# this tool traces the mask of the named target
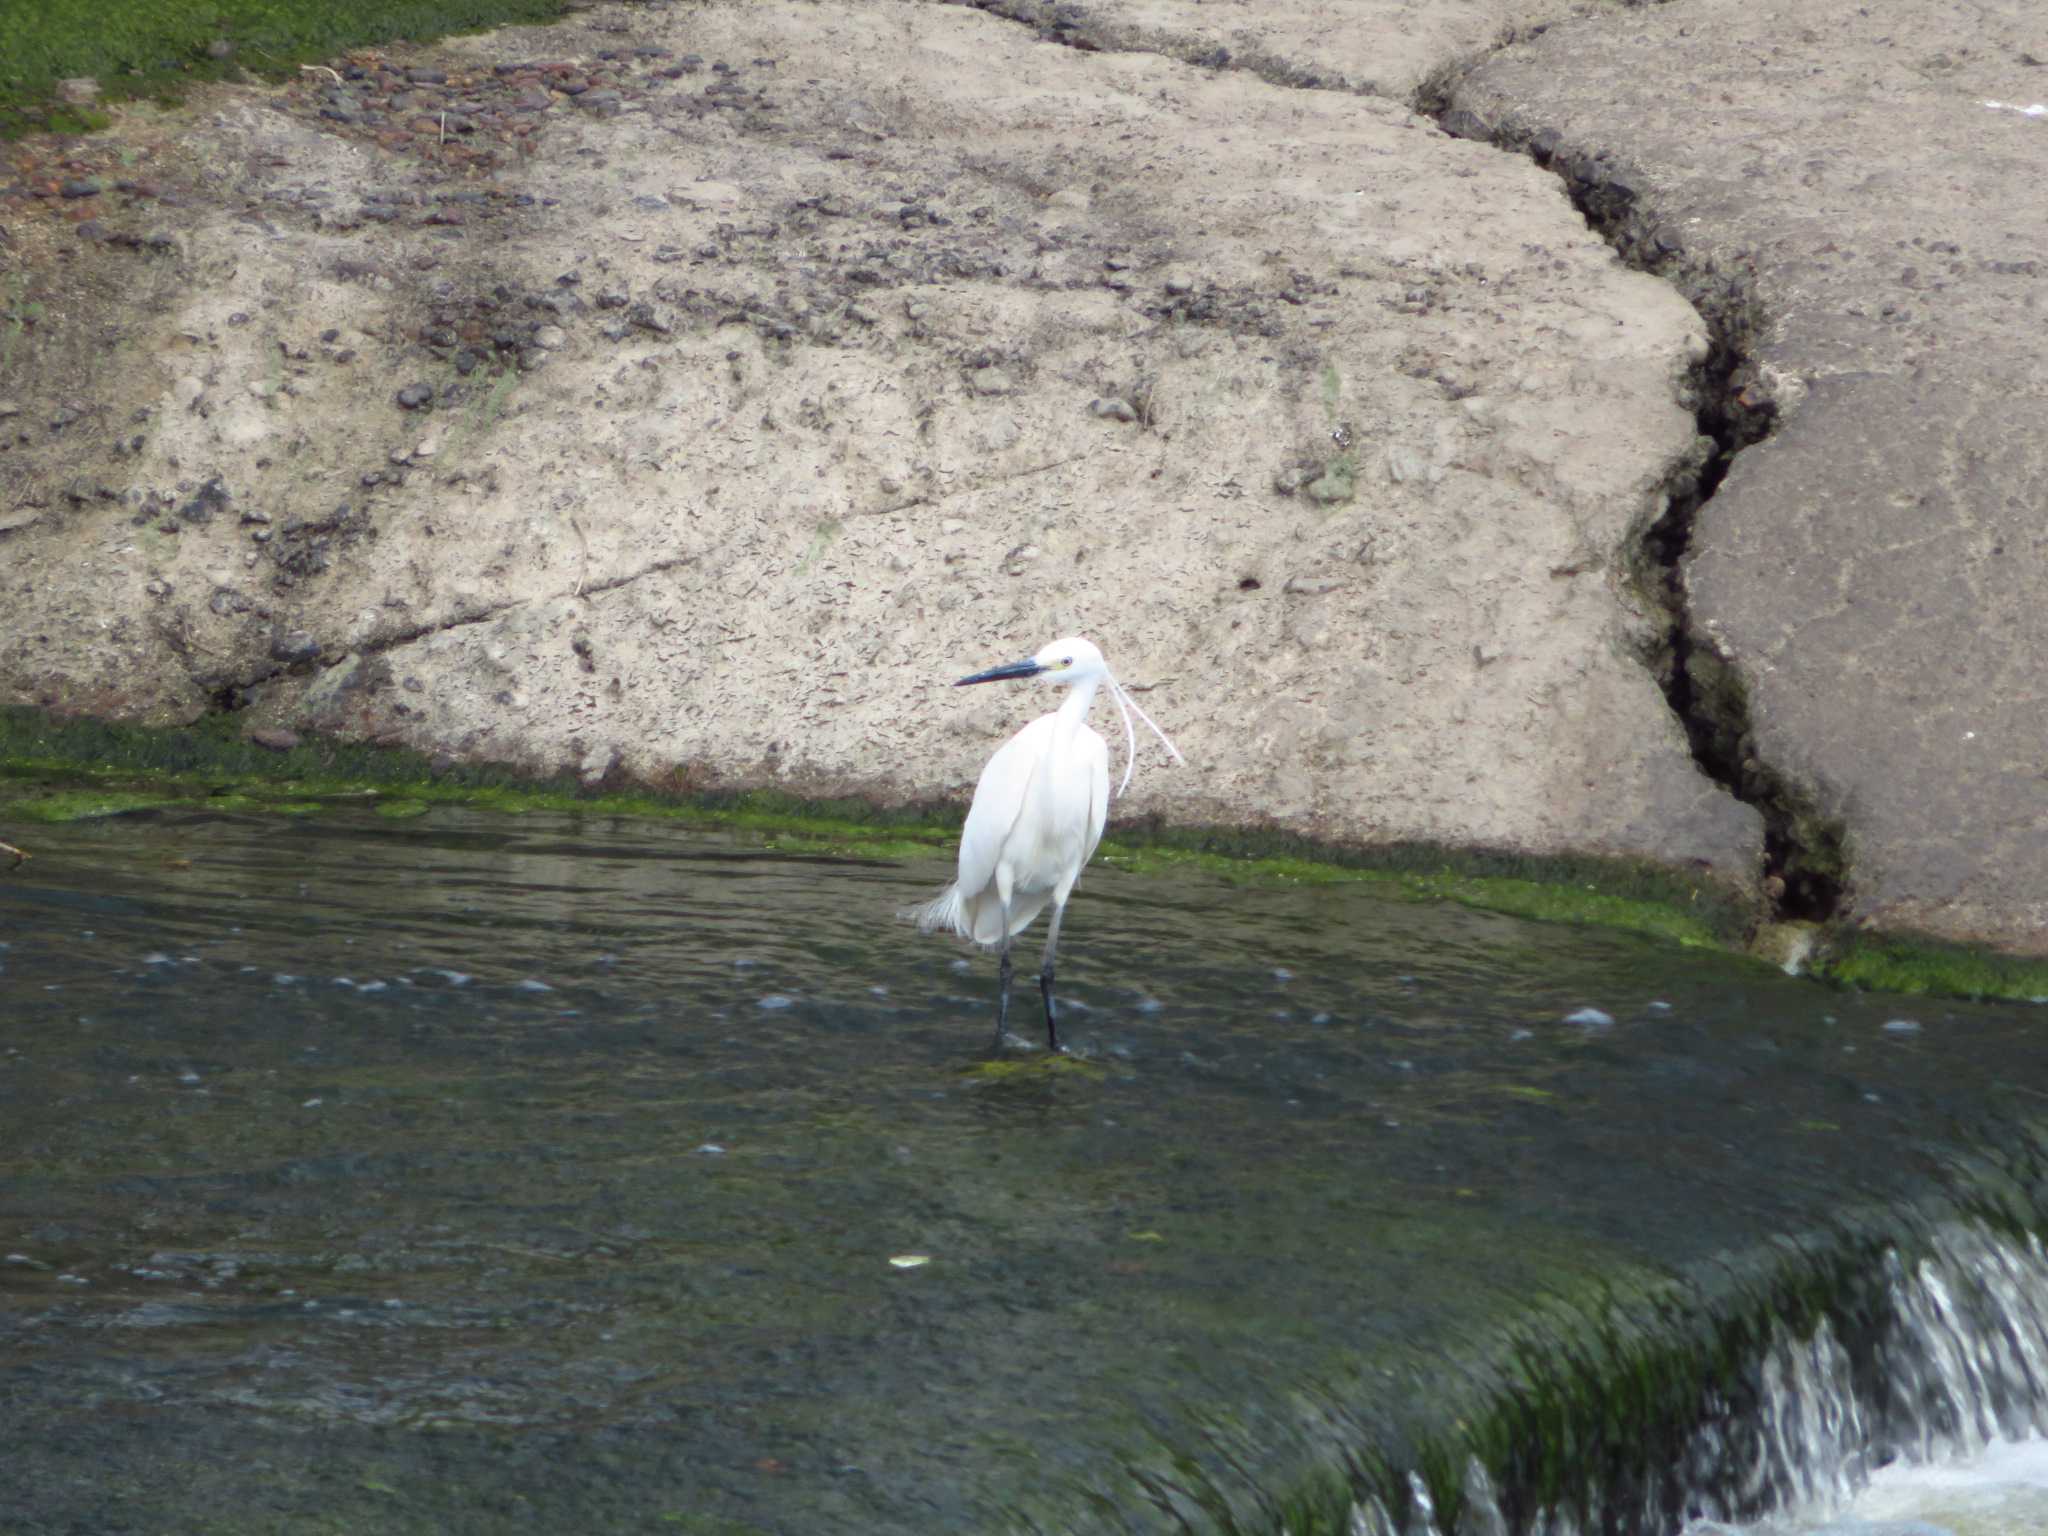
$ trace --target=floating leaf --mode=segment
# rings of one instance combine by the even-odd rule
[[[922,1254],[900,1254],[891,1256],[889,1260],[891,1266],[900,1269],[912,1269],[924,1266],[931,1262],[930,1256]]]

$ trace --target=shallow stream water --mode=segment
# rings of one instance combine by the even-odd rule
[[[44,830],[33,863],[0,881],[0,1419],[19,1530],[496,1530],[523,1519],[587,1530],[1165,1529],[1281,1499],[1304,1474],[1472,1389],[1485,1340],[1530,1308],[1675,1274],[1934,1189],[1965,1142],[1990,1143],[2035,1112],[2048,1056],[2033,1010],[1839,995],[1726,956],[1334,887],[1275,889],[1092,869],[1069,911],[1060,976],[1071,1062],[1044,1057],[1034,992],[1018,982],[1010,1049],[990,1057],[993,964],[896,923],[892,912],[943,883],[948,866],[794,856],[656,823],[439,810],[409,822],[341,810],[299,820],[163,813]]]

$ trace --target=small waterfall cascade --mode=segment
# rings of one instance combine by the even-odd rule
[[[1737,1389],[1708,1394],[1678,1463],[1644,1479],[1642,1495],[1621,1502],[1599,1489],[1586,1489],[1584,1507],[1541,1509],[1518,1520],[1478,1459],[1468,1460],[1453,1512],[1412,1474],[1400,1519],[1378,1497],[1360,1501],[1351,1510],[1349,1536],[1713,1536],[1780,1510],[1833,1510],[1865,1486],[1872,1471],[1891,1462],[1940,1463],[1974,1455],[1993,1443],[2048,1435],[2048,1252],[2035,1234],[2011,1235],[1977,1225],[1950,1224],[1932,1233],[1925,1256],[1911,1262],[1892,1249],[1863,1293],[1849,1295],[1802,1339],[1780,1325]]]

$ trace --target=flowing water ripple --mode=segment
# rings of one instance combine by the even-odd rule
[[[1848,1197],[1883,1202],[1926,1188],[1908,1148],[2027,1109],[2048,1048],[2020,1011],[1913,1003],[1918,1032],[1887,1030],[1900,1001],[1830,994],[1745,962],[1449,907],[1409,907],[1354,888],[1254,890],[1204,875],[1087,874],[1064,929],[1060,972],[1072,1057],[1048,1060],[1028,975],[1011,1000],[1019,1046],[989,1057],[994,963],[892,921],[949,866],[788,857],[730,837],[594,818],[436,813],[411,821],[155,816],[52,829],[26,879],[1,880],[0,1434],[46,1528],[194,1528],[235,1489],[209,1469],[260,1464],[277,1527],[664,1529],[674,1516],[781,1531],[1070,1527],[1075,1509],[1144,1510],[1145,1446],[1254,1485],[1307,1442],[1331,1459],[1458,1385],[1460,1351],[1549,1296],[1619,1273],[1672,1273],[1816,1224]],[[1929,1456],[2031,1423],[2037,1339],[1985,1364],[1972,1347],[1910,1390],[1941,1413],[1861,1412],[1871,1437],[1924,1423]],[[1826,1488],[1857,1427],[1824,1406],[1829,1341],[1816,1335],[1771,1366],[1800,1415],[1743,1450],[1772,1489]],[[1948,1308],[1967,1321],[1982,1294],[1946,1279]],[[1310,1409],[1325,1397],[1345,1405],[1340,1432]],[[1934,1293],[1906,1274],[1899,1306]]]

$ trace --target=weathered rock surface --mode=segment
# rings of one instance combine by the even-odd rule
[[[2028,0],[1958,7],[1920,0],[1878,7],[1834,0],[1786,11],[1721,0],[1694,0],[1557,28],[1490,61],[1458,90],[1454,104],[1513,140],[1538,137],[1562,156],[1611,150],[1607,173],[1640,190],[1643,221],[1671,232],[1680,268],[1746,276],[1769,322],[1757,355],[1792,407],[1775,437],[1738,455],[1720,492],[1701,510],[1685,572],[1696,635],[1735,669],[1749,696],[1749,752],[1847,830],[1850,911],[1862,920],[2035,949],[2048,947],[2048,718],[2040,703],[2048,661],[2048,249],[2048,117],[2016,110],[2048,100],[2048,23]]]
[[[871,3],[790,8],[599,9],[564,27],[455,41],[411,62],[443,74],[427,107],[471,117],[465,144],[425,114],[394,130],[379,115],[420,77],[364,65],[365,81],[208,92],[179,120],[131,114],[116,132],[162,136],[161,175],[180,187],[172,255],[101,241],[48,242],[50,284],[138,298],[85,350],[48,326],[13,394],[35,403],[93,379],[85,420],[16,433],[1,465],[37,519],[0,535],[0,697],[135,716],[189,718],[224,696],[253,702],[251,725],[357,734],[584,773],[918,794],[965,789],[1000,734],[1047,705],[1043,693],[947,690],[951,678],[1074,629],[1092,634],[1188,755],[1188,770],[1141,769],[1132,805],[1185,819],[1266,820],[1346,837],[1643,854],[1752,881],[1761,841],[1755,814],[1703,779],[1640,656],[1662,621],[1636,594],[1624,554],[1697,446],[1687,382],[1706,345],[1698,317],[1663,283],[1626,271],[1534,165],[1443,134],[1401,105],[1138,53],[1082,52],[973,8]],[[606,112],[573,106],[600,62],[617,73]],[[205,521],[180,512],[217,481]]]

